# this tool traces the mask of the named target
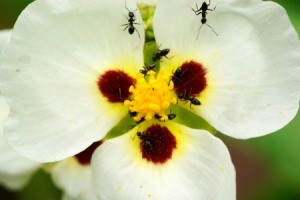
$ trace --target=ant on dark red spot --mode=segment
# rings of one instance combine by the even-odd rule
[[[177,68],[175,72],[173,72],[173,76],[171,76],[171,79],[175,85],[179,80],[180,82],[180,77],[182,74],[182,67],[181,66]]]
[[[140,25],[140,23],[137,23],[135,22],[136,18],[134,12],[138,10],[138,8],[134,10],[135,11],[131,11],[127,8],[126,4],[126,0],[125,3],[125,7],[128,11],[128,16],[129,17],[125,16],[127,18],[128,22],[128,23],[121,25],[123,26],[127,26],[123,29],[126,30],[127,28],[130,35],[131,35],[136,31],[140,39],[140,35],[137,29],[134,25]],[[138,7],[138,5],[136,6]]]
[[[144,134],[140,133],[142,132],[137,132],[137,135],[140,140],[144,142],[145,147],[152,149],[152,145],[149,139],[149,137]]]
[[[196,10],[192,8],[189,6],[194,12],[197,16],[201,14],[201,24],[203,24],[199,27],[197,36],[196,40],[198,39],[199,35],[201,29],[204,24],[206,25],[218,36],[218,35],[214,29],[208,24],[207,25],[207,20],[206,17],[208,13],[206,12],[209,11],[214,11],[216,8],[216,6],[212,9],[209,8],[211,2],[210,1],[210,0],[209,1],[208,5],[205,1],[204,1],[199,9],[198,4],[196,4]]]

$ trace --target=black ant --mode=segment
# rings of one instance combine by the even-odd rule
[[[176,116],[176,114],[175,113],[171,113],[166,116],[168,116],[168,120],[173,120]],[[162,116],[161,116],[157,114],[155,114],[154,117],[155,119],[160,120],[161,120]]]
[[[210,9],[209,7],[211,2],[210,1],[210,0],[209,1],[208,5],[205,1],[204,1],[199,9],[197,3],[196,6],[196,10],[195,10],[192,8],[191,8],[194,12],[196,15],[200,15],[200,13],[202,17],[201,20],[202,25],[199,27],[198,34],[196,39],[197,41],[200,31],[200,30],[204,24],[207,25],[218,37],[218,35],[214,29],[208,24],[206,23],[207,21],[206,17],[207,13],[207,11],[213,11],[217,8],[216,7],[215,5],[214,9]]]
[[[160,58],[165,57],[169,59],[171,58],[167,57],[167,56],[170,51],[170,49],[168,48],[165,49],[161,49],[163,50],[158,49],[157,53],[154,54],[152,58],[152,59],[155,63],[156,61],[162,59]]]
[[[173,72],[173,77],[172,75],[171,79],[175,85],[180,79],[181,74],[182,76],[182,70],[181,66],[177,68],[175,72]]]
[[[156,65],[157,64],[153,63],[151,64],[147,66],[148,65],[143,66],[143,68],[144,69],[140,70],[140,74],[141,73],[145,75],[148,73],[146,72],[150,72],[149,71],[154,69]]]
[[[136,23],[135,20],[136,20],[134,12],[138,10],[138,7],[136,10],[132,11],[129,10],[126,5],[126,0],[125,2],[125,8],[128,10],[129,14],[128,12],[128,17],[126,15],[127,20],[128,19],[128,23],[122,25],[122,26],[126,26],[124,30],[128,29],[129,34],[133,35],[132,34],[134,33],[135,29],[136,31],[138,34],[138,35],[140,39],[140,35],[138,31],[134,25],[139,25],[139,23]]]
[[[143,141],[145,146],[148,148],[152,149],[152,145],[150,141],[149,142],[149,137],[144,134],[140,133],[142,132],[137,132],[137,137],[138,135],[139,139]]]
[[[201,102],[196,98],[194,97],[196,96],[191,96],[187,94],[180,93],[178,96],[179,99],[185,102],[191,101],[190,102],[190,109],[192,104],[195,105],[201,105]]]

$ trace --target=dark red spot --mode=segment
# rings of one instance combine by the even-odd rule
[[[153,125],[143,132],[139,137],[141,141],[140,146],[142,154],[142,157],[148,161],[157,164],[161,164],[165,163],[168,159],[171,159],[173,151],[176,147],[176,139],[172,133],[165,127],[161,127],[160,125]]]
[[[80,164],[83,165],[89,165],[91,160],[92,155],[98,146],[99,147],[102,143],[102,141],[97,141],[99,142],[95,142],[86,149],[78,154],[76,155],[75,156],[75,157]]]
[[[182,94],[186,94],[190,96],[195,96],[199,94],[205,89],[207,85],[206,78],[206,71],[201,64],[193,61],[189,61],[184,63],[181,65],[181,74],[177,77],[171,79],[175,79],[174,84],[174,88],[177,95]]]
[[[130,97],[129,88],[130,86],[135,84],[135,79],[134,79],[124,72],[120,70],[109,70],[99,77],[98,82],[98,87],[101,92],[108,100],[108,101],[112,103],[123,102]]]

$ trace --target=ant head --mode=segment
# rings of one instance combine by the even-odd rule
[[[168,114],[168,118],[169,120],[173,120],[176,116],[176,114]]]
[[[179,75],[177,76],[181,75],[182,71],[182,69],[180,65],[176,70],[175,73],[175,75]]]
[[[183,98],[184,96],[184,94],[183,93],[179,93],[178,96],[178,98]]]
[[[161,116],[160,116],[157,114],[155,114],[154,117],[155,119],[160,120]]]
[[[129,110],[129,114],[132,118],[133,117],[137,116],[137,112],[130,112]]]
[[[171,49],[167,48],[160,51],[164,54],[167,54],[171,51],[169,50]]]
[[[206,18],[202,18],[201,21],[202,24],[204,24],[208,21],[207,20]]]
[[[130,11],[128,14],[129,17],[131,18],[135,16],[133,12]]]

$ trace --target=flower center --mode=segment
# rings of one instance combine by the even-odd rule
[[[141,141],[140,144],[140,148],[142,153],[142,157],[148,161],[152,162],[156,164],[161,164],[165,163],[168,159],[171,159],[173,151],[176,147],[177,143],[176,144],[176,139],[172,133],[165,127],[161,127],[160,125],[151,125],[147,130],[142,133],[138,131],[137,135]]]
[[[172,79],[174,83],[174,88],[177,95],[182,94],[193,96],[199,95],[206,87],[207,86],[206,77],[206,71],[200,63],[193,61],[188,61],[184,63],[180,66],[180,67],[176,69],[172,78]]]
[[[97,141],[99,142],[95,142],[88,147],[88,148],[81,152],[75,155],[75,157],[80,164],[83,165],[89,165],[91,160],[92,155],[97,148],[98,147],[104,142],[101,141]]]
[[[141,120],[150,120],[154,118],[158,118],[162,121],[168,120],[168,116],[166,113],[167,109],[169,108],[171,104],[175,104],[177,101],[175,97],[173,97],[171,92],[174,87],[173,81],[169,81],[169,77],[165,77],[163,72],[159,72],[156,77],[156,72],[151,70],[147,74],[147,79],[143,74],[139,73],[137,77],[135,86],[130,86],[129,91],[131,94],[130,100],[125,100],[124,105],[129,108],[130,113],[136,113],[136,115],[133,119],[137,122]]]

